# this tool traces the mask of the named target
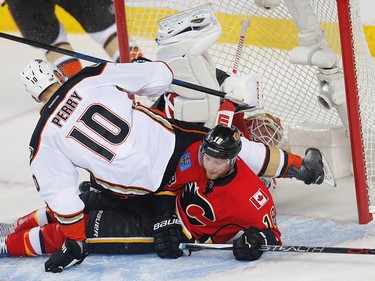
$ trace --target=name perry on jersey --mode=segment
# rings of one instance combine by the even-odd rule
[[[68,99],[58,111],[54,117],[51,122],[60,128],[64,125],[60,122],[66,122],[74,111],[82,99],[82,97],[78,95],[78,94],[75,90],[69,97]]]

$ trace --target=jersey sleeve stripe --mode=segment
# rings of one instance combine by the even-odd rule
[[[285,151],[283,151],[284,157],[284,162],[282,168],[280,172],[280,176],[279,174],[280,177],[284,176],[287,171],[287,170],[289,166],[289,160],[288,153]]]
[[[277,172],[280,166],[280,151],[278,148],[274,147],[269,147],[269,159],[267,167],[264,173],[264,176],[267,176],[272,177],[278,174],[277,173]]]
[[[174,133],[172,126],[164,116],[162,116],[155,111],[149,109],[143,106],[135,104],[134,106],[133,104],[133,109],[144,113],[150,117],[153,120],[161,125],[166,129],[173,133]]]
[[[263,165],[258,174],[258,176],[263,176],[268,166],[270,159],[270,150],[269,146],[265,145],[266,151],[265,150],[265,155]]]
[[[108,182],[98,178],[94,177],[95,181],[101,186],[106,189],[110,190],[120,197],[132,194],[141,195],[147,194],[153,192],[153,190],[142,187],[134,186],[123,186],[111,183]]]

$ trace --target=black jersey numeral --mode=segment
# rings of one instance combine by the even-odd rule
[[[263,218],[263,223],[266,227],[267,228],[273,228],[277,225],[276,220],[276,216],[275,207],[273,206],[270,211],[270,213],[265,215]]]
[[[116,146],[124,142],[129,134],[130,130],[129,124],[114,113],[102,105],[98,104],[94,104],[89,106],[83,114],[76,122],[82,122],[86,128],[98,135],[103,142],[99,142],[95,140],[82,130],[75,126],[68,135],[68,137],[72,138],[91,151],[97,154],[110,162],[114,159],[115,153],[108,148],[108,144]]]

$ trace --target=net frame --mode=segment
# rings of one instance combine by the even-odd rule
[[[243,53],[238,69],[239,74],[264,71],[264,83],[265,111],[280,118],[286,130],[285,135],[288,136],[288,127],[313,120],[317,124],[341,126],[342,122],[335,109],[327,110],[320,106],[316,98],[320,94],[316,75],[318,67],[290,64],[288,52],[298,45],[297,35],[299,31],[283,1],[279,7],[269,10],[258,7],[253,1],[243,0],[223,1],[213,0],[211,2],[216,16],[223,27],[223,32],[219,41],[209,51],[216,66],[229,73],[233,65],[240,29],[240,23],[243,18],[247,18],[252,22],[245,37]],[[367,223],[372,220],[372,213],[375,213],[375,131],[373,124],[375,99],[371,93],[374,89],[375,64],[367,45],[359,14],[359,0],[308,0],[316,15],[330,46],[337,54],[344,71],[350,133],[359,223]],[[206,1],[196,0],[125,0],[126,21],[121,24],[117,21],[119,31],[125,28],[141,50],[144,56],[152,60],[156,59],[157,45],[154,41],[158,29],[157,20],[184,10],[201,5],[206,4]],[[115,13],[123,13],[121,6]],[[115,4],[124,1],[115,0]]]

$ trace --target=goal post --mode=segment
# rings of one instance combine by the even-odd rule
[[[215,15],[222,27],[220,39],[208,50],[211,58],[217,68],[231,74],[240,35],[241,21],[246,19],[252,22],[244,39],[241,60],[237,67],[237,75],[263,72],[264,111],[280,118],[286,133],[286,147],[293,147],[292,133],[295,128],[305,128],[305,132],[319,132],[314,144],[310,134],[304,139],[307,145],[322,145],[322,151],[332,152],[331,161],[342,162],[342,151],[349,155],[345,163],[339,163],[341,169],[345,165],[345,173],[338,173],[338,177],[350,175],[351,164],[354,174],[359,223],[365,224],[372,220],[372,215],[375,211],[375,129],[372,123],[375,118],[375,74],[375,64],[368,48],[359,14],[359,0],[284,0],[270,9],[266,9],[256,4],[268,1],[242,0],[210,0]],[[116,25],[121,30],[125,28],[131,38],[140,49],[144,57],[153,60],[157,59],[157,44],[155,40],[158,29],[158,20],[176,13],[206,4],[205,0],[115,0],[115,3],[121,1],[125,7],[116,7],[117,20],[126,21]],[[324,65],[329,62],[329,55],[315,61],[313,52],[307,54],[305,46],[318,39],[322,42],[310,48],[315,52],[330,50],[338,58],[335,66],[340,71],[331,77]],[[339,141],[333,140],[331,144],[323,143],[321,128],[343,132]],[[340,92],[340,73],[342,77],[343,104],[339,104],[340,96],[327,98],[326,82],[333,83],[331,90]],[[312,14],[300,16],[297,9],[291,9],[290,5],[304,5],[311,10]],[[120,49],[127,47],[126,42],[120,41]],[[348,147],[337,148],[337,142]],[[305,61],[300,59],[301,54],[306,56]],[[325,139],[332,138],[332,133]],[[312,39],[311,34],[318,36]],[[319,34],[320,28],[324,33]]]
[[[366,170],[366,160],[364,148],[365,144],[362,132],[363,132],[359,110],[360,110],[357,75],[357,68],[361,66],[356,64],[356,58],[354,53],[355,47],[354,41],[355,37],[353,25],[354,23],[361,24],[354,17],[359,16],[353,12],[354,7],[350,10],[350,0],[337,0],[338,14],[338,19],[340,28],[340,32],[342,56],[346,94],[346,98],[350,136],[353,164],[354,179],[356,191],[359,224],[366,224],[372,220],[372,216],[369,209],[369,192],[371,191],[368,187],[367,182],[368,180]]]
[[[115,17],[118,37],[119,45],[120,58],[120,62],[126,62],[124,63],[130,62],[130,56],[129,41],[127,23],[126,17],[124,0],[114,0]]]

